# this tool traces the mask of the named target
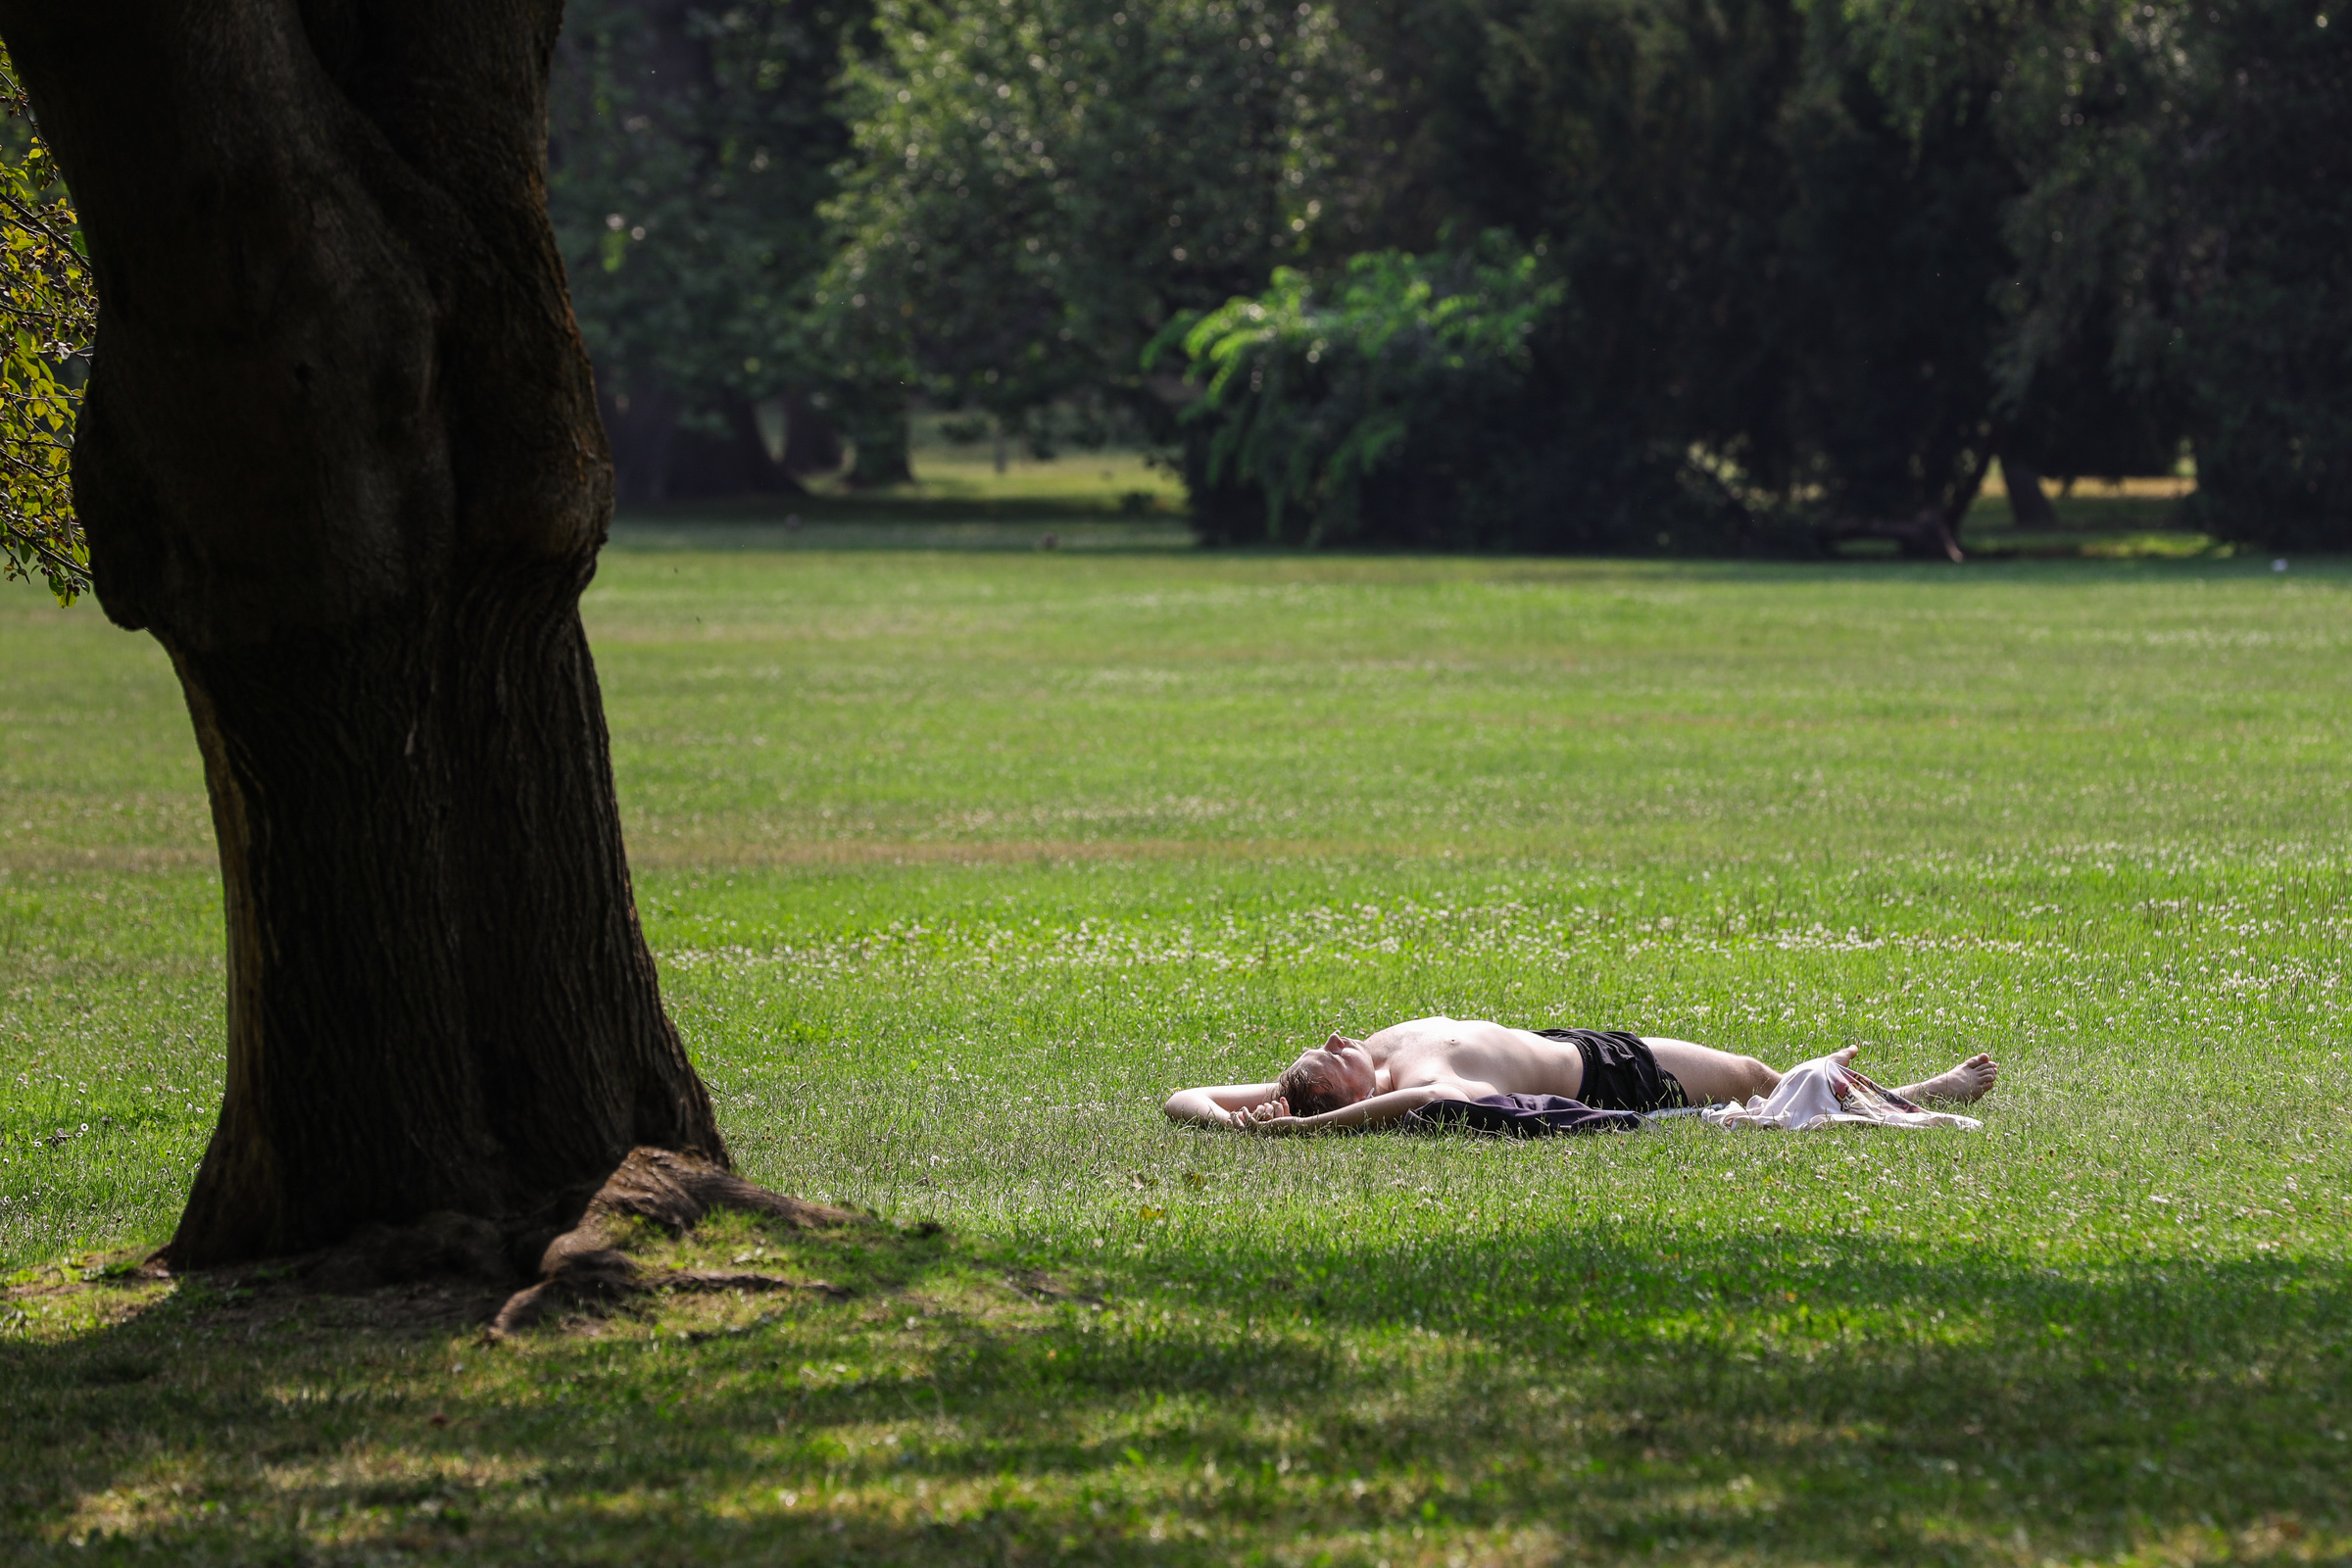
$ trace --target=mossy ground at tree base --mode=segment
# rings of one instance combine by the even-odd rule
[[[848,1301],[655,1296],[483,1350],[477,1329],[389,1298],[275,1307],[78,1279],[164,1241],[219,1102],[221,973],[201,776],[167,664],[151,643],[25,591],[0,602],[0,1263],[72,1272],[15,1279],[0,1313],[0,1556],[12,1561],[614,1562],[1918,1563],[2337,1561],[2352,1553],[2346,931],[2352,574],[2340,561],[2127,561],[1850,567],[1099,553],[687,550],[622,539],[587,599],[643,912],[670,1001],[745,1175],[774,1190],[949,1227],[865,1261],[722,1215],[667,1255],[722,1268],[764,1243],[779,1271],[857,1285]],[[1715,1136],[1693,1128],[1523,1146],[1447,1136],[1270,1143],[1167,1127],[1156,1107],[1171,1087],[1268,1073],[1302,1038],[1432,1010],[1540,1022],[1625,1024],[1788,1058],[1850,1042],[1898,1081],[1988,1046],[2005,1067],[1981,1135]]]

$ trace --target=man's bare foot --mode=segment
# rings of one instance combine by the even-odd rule
[[[1909,1100],[1937,1100],[1965,1102],[1981,1099],[1994,1087],[1998,1072],[1997,1063],[1986,1054],[1980,1053],[1943,1073],[1925,1081],[1898,1089],[1896,1093]]]

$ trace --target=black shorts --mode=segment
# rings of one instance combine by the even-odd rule
[[[1650,1048],[1638,1036],[1626,1032],[1550,1028],[1531,1031],[1546,1038],[1576,1044],[1583,1058],[1583,1078],[1577,1101],[1592,1108],[1641,1112],[1688,1106],[1688,1096],[1679,1079],[1659,1066]]]

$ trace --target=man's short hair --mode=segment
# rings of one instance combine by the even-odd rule
[[[1311,1052],[1304,1054],[1281,1075],[1278,1086],[1294,1116],[1305,1117],[1337,1110],[1354,1102],[1344,1088],[1335,1064],[1321,1052]]]

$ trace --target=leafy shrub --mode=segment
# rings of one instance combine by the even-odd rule
[[[1148,363],[1180,349],[1200,393],[1184,415],[1186,474],[1198,522],[1209,543],[1369,544],[1531,550],[1721,548],[1741,539],[1746,518],[1703,471],[1598,409],[1558,356],[1574,333],[1568,289],[1540,254],[1496,230],[1472,245],[1422,258],[1393,250],[1357,255],[1326,289],[1297,270],[1277,270],[1266,292],[1173,321],[1147,352]]]

